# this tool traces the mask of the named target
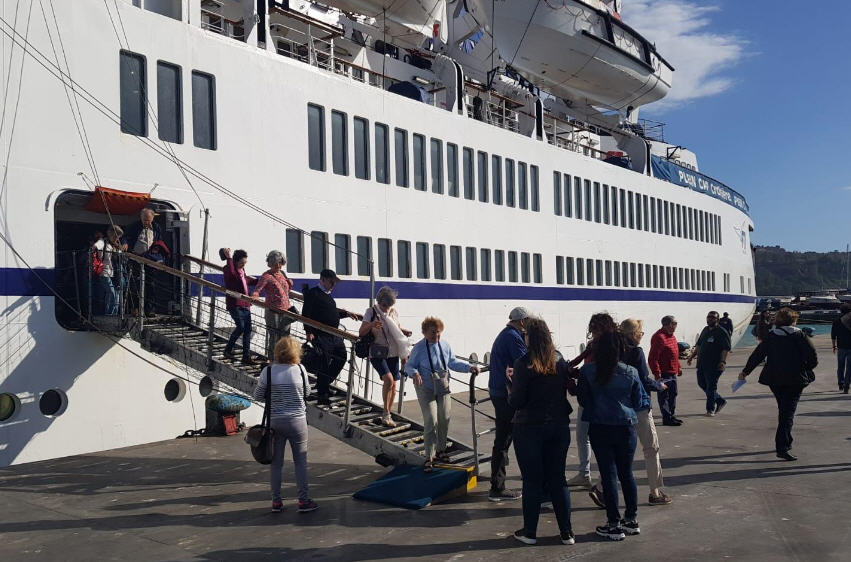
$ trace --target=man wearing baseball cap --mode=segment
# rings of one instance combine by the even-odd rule
[[[345,365],[346,361],[346,351],[344,343],[341,337],[305,325],[304,328],[309,338],[322,353],[324,360],[320,372],[315,373],[317,377],[317,384],[318,404],[323,405],[330,405],[330,383],[335,380]],[[320,272],[319,284],[304,292],[303,316],[321,323],[332,328],[339,328],[340,319],[349,316],[347,312],[338,308],[331,292],[340,279],[332,269],[325,269]]]
[[[493,342],[490,360],[489,392],[495,411],[495,433],[491,464],[491,487],[487,499],[496,502],[521,498],[520,492],[505,489],[506,469],[508,465],[508,453],[512,440],[512,435],[514,410],[508,402],[507,369],[513,367],[516,360],[526,354],[527,350],[524,337],[525,325],[531,315],[522,307],[515,307],[509,314],[509,321]]]

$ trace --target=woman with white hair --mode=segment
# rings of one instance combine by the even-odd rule
[[[259,298],[260,292],[265,290],[265,303],[275,309],[296,311],[290,304],[289,293],[293,286],[293,281],[287,277],[282,268],[286,263],[286,257],[280,251],[274,250],[268,253],[266,259],[269,270],[263,273],[258,281],[252,294],[253,298]],[[290,335],[290,326],[293,320],[275,310],[267,308],[265,312],[266,330],[266,356],[271,361],[274,356],[275,344],[283,337]]]
[[[398,292],[387,286],[380,288],[376,295],[376,304],[364,313],[362,325],[359,330],[359,337],[363,337],[372,332],[374,339],[370,347],[370,363],[380,376],[383,382],[382,393],[384,412],[381,422],[388,427],[395,427],[396,423],[392,420],[391,409],[396,396],[396,387],[400,377],[400,362],[406,361],[410,351],[409,337],[412,332],[401,327],[395,305]]]

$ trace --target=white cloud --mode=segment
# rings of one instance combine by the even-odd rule
[[[711,13],[718,11],[718,7],[706,6],[687,0],[630,0],[623,6],[623,20],[656,45],[658,51],[675,69],[672,88],[666,98],[650,107],[656,111],[678,105],[696,99],[720,94],[734,86],[734,80],[727,73],[745,54],[747,41],[733,33],[721,33],[711,29]]]

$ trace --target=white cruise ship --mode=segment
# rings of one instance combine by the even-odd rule
[[[282,250],[297,290],[329,266],[343,279],[334,292],[340,306],[363,313],[372,287],[389,285],[398,290],[401,322],[418,336],[421,319],[432,314],[446,322],[444,336],[459,354],[485,353],[513,307],[523,305],[547,320],[564,355],[573,356],[583,347],[589,315],[601,311],[643,319],[648,337],[667,313],[679,317],[678,338],[693,343],[710,308],[731,313],[737,341],[754,311],[754,273],[749,234],[754,228],[743,196],[699,170],[695,154],[663,139],[661,126],[638,118],[641,106],[663,98],[673,83],[673,70],[652,44],[621,19],[619,1],[594,0],[527,1],[453,0],[281,2],[262,0],[2,0],[2,45],[2,277],[3,321],[0,327],[0,466],[162,440],[203,425],[204,395],[193,383],[205,376],[154,352],[126,333],[93,329],[85,321],[85,281],[75,277],[93,231],[136,223],[139,206],[151,206],[173,256],[216,257],[218,247],[245,248],[251,275],[263,273],[268,250]],[[184,307],[182,283],[164,308]],[[229,318],[220,315],[216,326],[227,330]],[[356,332],[358,321],[343,320],[345,328]],[[217,272],[207,269],[207,279],[221,280]]]

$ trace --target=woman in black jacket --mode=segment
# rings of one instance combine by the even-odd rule
[[[791,433],[795,411],[804,387],[814,380],[813,368],[818,364],[816,350],[808,337],[795,325],[799,317],[798,313],[788,308],[783,308],[775,315],[774,326],[749,357],[746,365],[739,376],[739,380],[743,380],[765,359],[766,363],[759,377],[759,383],[769,386],[776,399],[778,407],[778,424],[775,439],[777,457],[789,461],[798,460],[790,451],[793,439]]]
[[[542,490],[547,492],[552,501],[563,544],[570,545],[575,542],[570,519],[570,501],[565,476],[566,455],[570,443],[569,416],[572,410],[567,398],[568,372],[567,362],[558,359],[549,329],[543,320],[531,319],[526,330],[527,353],[515,362],[508,403],[516,410],[513,420],[513,437],[515,453],[522,476],[522,502],[524,526],[513,534],[516,539],[526,544],[535,544]]]

